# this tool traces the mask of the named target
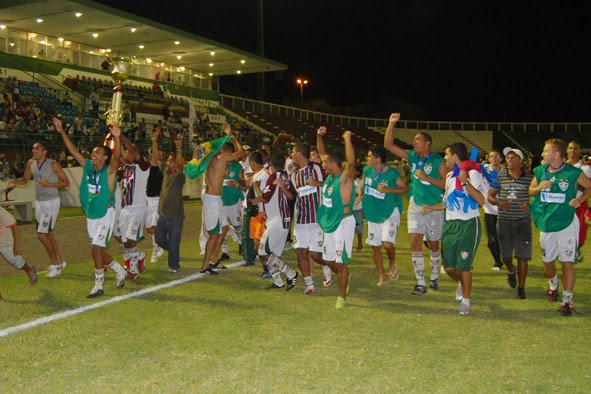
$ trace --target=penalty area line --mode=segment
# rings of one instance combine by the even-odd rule
[[[187,282],[193,281],[208,275],[202,273],[198,273],[189,276],[151,287],[133,292],[128,294],[114,297],[110,299],[58,313],[44,317],[19,325],[2,330],[0,330],[0,337],[5,337],[12,334],[34,328],[41,325],[65,318],[73,316],[92,310],[106,306],[110,304],[138,297],[164,289],[180,285]],[[228,268],[244,265],[243,261],[227,265]]]

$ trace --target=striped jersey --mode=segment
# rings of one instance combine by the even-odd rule
[[[148,162],[143,157],[136,163],[131,163],[125,164],[118,170],[118,177],[120,181],[121,201],[121,207],[136,205],[143,206],[147,204],[146,192],[148,179],[150,171],[150,163]]]
[[[530,211],[524,212],[520,207],[521,204],[525,203],[529,205],[530,196],[529,195],[529,187],[532,181],[533,175],[522,168],[520,178],[513,178],[507,168],[503,168],[498,177],[499,189],[497,193],[497,198],[500,200],[511,200],[512,203],[510,209],[507,211],[499,209],[498,214],[499,219],[508,220],[531,219]]]
[[[263,191],[263,197],[265,201],[268,201],[264,206],[266,217],[266,224],[268,228],[272,225],[282,226],[283,229],[289,229],[291,221],[288,199],[283,192],[280,187],[274,184],[275,179],[282,179],[285,185],[289,187],[289,180],[284,172],[276,172],[268,178],[266,186]]]
[[[321,202],[320,187],[311,186],[307,185],[307,180],[312,179],[321,182],[325,180],[320,166],[316,163],[309,161],[308,165],[302,168],[296,169],[291,176],[291,181],[294,189],[297,194],[294,212],[296,224],[302,224],[317,223],[317,210]]]

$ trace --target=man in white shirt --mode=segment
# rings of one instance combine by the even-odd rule
[[[584,163],[581,157],[581,146],[579,142],[573,140],[568,143],[567,150],[567,162],[574,167],[581,169],[584,174],[587,178],[591,179],[591,166]],[[583,257],[582,248],[586,240],[588,227],[585,221],[585,215],[589,207],[587,200],[577,208],[576,213],[580,225],[579,228],[579,239],[577,257],[577,261],[582,261]],[[580,197],[583,193],[582,189],[578,188],[576,198]]]
[[[442,242],[443,259],[445,270],[452,279],[458,283],[458,287],[456,291],[456,300],[461,301],[459,313],[463,315],[469,315],[472,278],[471,271],[475,255],[481,238],[480,208],[485,202],[484,188],[485,190],[484,180],[479,165],[468,160],[467,147],[462,143],[453,143],[446,150],[445,161],[449,170],[454,170],[447,174],[445,188],[444,201],[436,205],[424,205],[421,210],[425,213],[445,209],[446,218],[443,229]]]

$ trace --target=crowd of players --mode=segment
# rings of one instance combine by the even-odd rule
[[[539,230],[544,271],[549,283],[547,297],[551,302],[559,299],[556,260],[562,264],[562,300],[560,312],[564,317],[572,314],[576,262],[582,259],[580,249],[586,238],[587,199],[591,196],[591,169],[580,160],[580,144],[555,139],[547,140],[542,155],[543,163],[531,172],[525,168],[523,151],[509,147],[504,148],[505,166],[497,149],[489,151],[487,166],[476,162],[463,143],[453,143],[446,149],[444,157],[431,151],[432,136],[422,131],[414,137],[412,151],[394,144],[395,127],[401,115],[394,112],[389,119],[383,145],[369,149],[365,168],[356,160],[349,130],[343,134],[344,152],[324,148],[325,126],[317,132],[316,158],[308,144],[296,141],[284,149],[291,136],[281,133],[272,145],[255,151],[241,144],[228,124],[223,126],[227,136],[219,151],[210,156],[203,176],[201,249],[204,256],[200,273],[217,275],[227,254],[227,237],[237,240],[245,265],[254,265],[257,255],[263,266],[263,275],[274,280],[267,288],[292,290],[301,277],[306,296],[316,293],[313,277],[314,263],[322,265],[324,287],[332,285],[335,273],[339,288],[336,308],[345,307],[351,276],[349,270],[355,235],[361,251],[364,221],[368,222],[366,244],[371,246],[380,286],[399,280],[395,248],[403,207],[402,195],[408,195],[407,223],[413,268],[417,283],[411,294],[416,297],[439,289],[439,273],[447,273],[457,284],[455,299],[460,302],[459,314],[469,315],[472,283],[472,267],[482,233],[480,215],[484,206],[484,223],[495,271],[507,267],[507,282],[521,300],[526,298],[525,284],[532,253],[532,221]],[[153,263],[167,250],[170,273],[180,271],[180,238],[184,217],[182,190],[185,180],[182,140],[177,140],[176,151],[165,158],[158,146],[159,129],[153,130],[150,160],[114,126],[111,130],[111,145],[94,147],[90,160],[83,156],[65,133],[59,119],[54,119],[55,127],[73,157],[85,168],[79,195],[85,212],[95,267],[95,285],[87,297],[94,298],[104,293],[104,275],[108,267],[116,274],[116,288],[123,288],[126,280],[136,280],[145,268],[146,253],[138,248],[145,227],[152,240]],[[13,183],[22,184],[35,179],[37,231],[51,261],[48,277],[58,276],[66,266],[52,233],[60,204],[56,189],[70,185],[59,164],[47,158],[47,150],[43,143],[35,144],[24,176]],[[15,221],[5,210],[1,210],[1,253],[14,267],[26,270],[32,284],[37,281],[37,272],[20,257]],[[410,169],[409,183],[386,161],[388,151],[408,162]],[[123,247],[124,261],[123,267],[106,252],[112,234]],[[288,266],[281,256],[292,244],[297,256],[298,270]],[[430,272],[426,280],[424,246],[429,250]],[[196,148],[195,157],[201,159],[204,151]],[[382,246],[389,263],[385,270]]]

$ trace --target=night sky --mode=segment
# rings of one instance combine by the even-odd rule
[[[264,6],[265,56],[288,65],[288,70],[267,75],[267,100],[280,103],[286,100],[299,100],[299,90],[295,78],[303,75],[311,81],[304,91],[305,99],[323,99],[332,106],[350,106],[367,105],[386,114],[400,110],[405,118],[441,120],[541,122],[562,121],[590,121],[588,105],[591,92],[591,26],[588,7],[584,1],[460,1],[412,0],[400,1],[266,0]],[[166,1],[155,7],[144,8],[146,1],[99,0],[99,2],[255,53],[256,49],[256,0]],[[232,88],[255,98],[255,76],[242,75],[222,78],[222,90]]]

